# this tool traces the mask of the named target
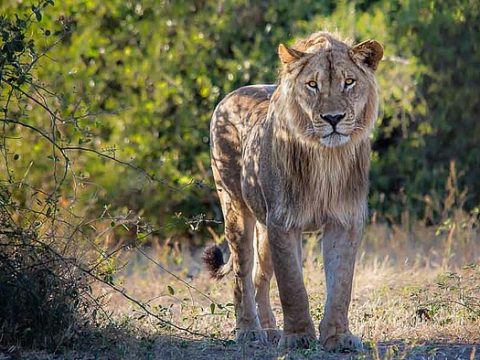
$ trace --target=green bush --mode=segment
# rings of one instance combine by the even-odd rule
[[[306,1],[293,4],[289,1],[207,0],[186,2],[120,1],[64,0],[33,19],[39,23],[30,36],[36,42],[39,54],[48,49],[48,55],[39,59],[32,75],[54,91],[45,101],[54,105],[59,120],[57,138],[63,145],[83,146],[147,170],[147,175],[108,161],[94,153],[68,153],[75,171],[76,192],[70,186],[62,190],[62,198],[68,201],[75,199],[74,209],[81,214],[103,214],[106,207],[112,215],[139,214],[155,228],[159,238],[195,235],[187,223],[191,218],[221,219],[209,168],[209,120],[214,107],[226,93],[242,85],[275,81],[278,63],[276,49],[279,44],[321,29],[336,30],[356,41],[374,37],[385,45],[385,60],[379,68],[378,77],[382,97],[381,112],[374,137],[370,205],[377,217],[398,223],[404,214],[436,223],[445,211],[450,162],[455,162],[457,187],[468,190],[465,206],[472,207],[479,202],[479,126],[477,121],[479,80],[479,5],[471,1],[386,1],[330,2]],[[34,188],[48,188],[45,173],[52,177],[52,159],[45,155],[51,145],[26,129],[11,125],[6,128],[10,174],[13,181],[25,180]],[[37,106],[28,111],[27,123],[49,129],[50,115]],[[28,8],[29,3],[8,0],[0,6],[7,19]],[[11,100],[9,116],[20,119],[31,104],[24,98]],[[30,199],[26,187],[14,190],[16,199]],[[3,86],[1,96],[4,103],[8,94],[8,86]],[[26,92],[35,90],[25,83],[22,87]]]
[[[99,304],[92,294],[90,283],[92,279],[80,267],[83,244],[77,243],[86,232],[81,223],[69,211],[62,208],[61,204],[64,187],[71,179],[67,179],[69,163],[60,140],[61,136],[55,125],[44,129],[41,117],[31,121],[30,114],[35,118],[35,105],[49,116],[54,125],[57,120],[55,108],[51,108],[45,97],[53,95],[33,74],[34,67],[42,57],[32,36],[39,29],[36,25],[41,22],[45,8],[54,3],[50,0],[43,0],[24,12],[19,12],[12,18],[0,17],[0,52],[1,116],[0,151],[2,162],[2,176],[0,180],[0,343],[2,347],[16,346],[57,351],[70,344],[81,330],[87,329],[90,324],[94,325]],[[30,162],[29,169],[33,167],[34,181],[30,182],[27,171],[21,178],[18,172],[24,162],[23,155]],[[43,148],[43,153],[34,151],[40,141],[48,143],[51,149]],[[11,134],[22,134],[18,138]],[[50,171],[51,177],[44,175]],[[46,35],[46,30],[40,29]]]

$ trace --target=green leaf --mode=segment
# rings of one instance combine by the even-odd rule
[[[210,308],[211,314],[214,314],[215,310],[215,305],[216,307],[215,303],[212,302],[210,305]]]
[[[174,289],[169,285],[167,287],[169,294],[173,296],[175,293]]]

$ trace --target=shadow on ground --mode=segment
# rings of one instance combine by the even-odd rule
[[[161,359],[198,359],[202,360],[219,359],[328,359],[413,359],[417,360],[424,359],[480,359],[480,344],[466,344],[442,342],[426,342],[422,343],[403,340],[387,342],[381,342],[374,344],[366,344],[366,350],[358,353],[330,353],[317,348],[304,349],[281,353],[273,346],[266,347],[244,346],[237,345],[233,342],[211,341],[194,341],[163,337],[156,340],[155,345],[154,358]]]
[[[386,359],[441,360],[445,359],[468,360],[480,359],[480,344],[467,344],[443,342],[415,342],[408,340],[401,340],[371,344],[366,344],[366,350],[355,353],[330,353],[314,347],[309,349],[296,350],[285,353],[278,352],[274,346],[240,346],[231,341],[209,340],[195,340],[173,336],[160,336],[153,338],[142,338],[131,341],[119,340],[110,341],[100,346],[92,347],[84,351],[70,351],[58,354],[52,354],[44,352],[23,352],[13,348],[7,349],[0,349],[0,360],[27,359],[45,360],[58,359],[80,359],[84,360],[97,359],[129,359],[202,360],[225,359],[239,360],[248,359],[323,359],[330,360],[337,359],[341,360],[354,359]]]

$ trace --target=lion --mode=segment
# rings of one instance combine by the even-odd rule
[[[310,314],[307,293],[302,276],[302,232],[323,230],[322,243],[327,294],[323,318],[319,325],[319,342],[327,351],[362,349],[362,341],[349,331],[348,312],[351,296],[355,259],[367,211],[368,178],[371,148],[369,139],[378,113],[378,94],[374,73],[383,55],[383,48],[376,40],[368,40],[353,46],[328,32],[317,32],[290,47],[280,44],[278,50],[281,67],[277,85],[255,85],[243,87],[227,95],[216,107],[211,122],[211,166],[224,217],[225,235],[231,254],[228,263],[224,264],[221,249],[214,245],[204,251],[204,260],[214,278],[221,278],[232,269],[234,274],[234,302],[236,318],[236,338],[238,342],[253,341],[265,343],[277,336],[279,349],[305,347],[317,338]],[[273,274],[277,280],[284,320],[283,332],[278,330],[269,297],[270,284]]]

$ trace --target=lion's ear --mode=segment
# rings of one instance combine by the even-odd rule
[[[294,61],[299,59],[305,55],[304,53],[294,49],[290,48],[283,44],[280,44],[278,48],[278,55],[281,61],[284,65],[288,64]]]
[[[369,67],[373,70],[376,70],[379,63],[383,56],[383,47],[380,43],[375,40],[367,40],[363,42],[354,46],[350,51],[350,55],[354,61],[359,61],[363,63]]]

